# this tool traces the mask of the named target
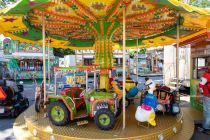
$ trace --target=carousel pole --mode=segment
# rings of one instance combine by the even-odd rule
[[[178,12],[177,17],[178,17],[177,26],[177,40],[175,41],[177,41],[176,45],[177,43],[176,48],[176,73],[177,81],[176,79],[177,85],[176,86],[178,91],[179,83],[179,47],[180,33],[179,34],[180,28],[180,21],[179,17],[180,19],[180,15]]]
[[[86,92],[88,89],[88,71],[86,69]]]
[[[51,78],[50,74],[51,76],[50,67],[50,38],[48,41],[48,84],[50,85]]]
[[[55,77],[54,81],[55,93],[57,96],[57,73],[54,69],[54,79]]]
[[[96,68],[94,68],[94,91],[96,88]]]
[[[42,43],[43,53],[43,77],[44,91],[44,102],[46,102],[46,57],[45,42],[45,20],[44,15],[43,13],[42,22],[42,33],[43,43],[42,41],[43,45]]]
[[[125,88],[126,73],[126,62],[125,58],[126,60],[125,56],[126,52],[125,45],[126,47],[126,43],[125,28],[126,30],[125,25],[126,27],[125,23],[126,24],[125,20],[126,16],[125,18],[126,7],[124,5],[123,10],[123,129],[125,129],[125,120],[126,122],[125,118],[126,120],[125,111],[125,93],[126,95]]]
[[[82,65],[84,65],[84,60],[83,49],[82,52]]]
[[[73,70],[74,74],[74,79],[73,77],[74,81],[74,86],[76,86],[76,70]]]
[[[138,46],[138,37],[137,39],[137,50],[136,48],[137,53],[137,57],[136,60],[137,58],[136,63],[136,78],[138,83],[138,49],[139,51]]]
[[[163,79],[163,83],[165,86],[165,67],[162,68]],[[164,52],[165,46],[163,46],[163,56],[164,54]],[[165,60],[164,62],[164,55],[163,57],[163,66],[165,66],[164,64]]]

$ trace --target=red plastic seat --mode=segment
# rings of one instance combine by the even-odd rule
[[[85,103],[83,95],[81,95],[82,91],[80,88],[76,87],[70,87],[72,88],[68,88],[62,91],[61,95],[68,96],[70,96],[74,102],[76,107],[77,108],[81,106],[81,105]]]
[[[7,96],[3,89],[2,88],[1,86],[0,88],[0,100],[4,100],[8,97]]]

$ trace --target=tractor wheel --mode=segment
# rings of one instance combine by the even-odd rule
[[[95,115],[94,118],[95,123],[99,129],[100,128],[102,130],[109,130],[113,128],[115,123],[115,118],[114,113],[107,109],[103,108],[103,109],[98,110]]]
[[[20,113],[19,109],[18,108],[14,108],[14,109],[11,115],[13,117],[11,118],[16,118]]]
[[[28,99],[25,99],[25,108],[26,110],[29,106],[29,102]]]
[[[68,124],[70,120],[69,111],[63,102],[57,101],[55,102],[53,102],[49,104],[48,109],[48,114],[49,118],[52,123],[53,124],[57,126],[63,126],[67,124],[67,122]]]
[[[41,100],[39,95],[37,98],[36,96],[35,105],[35,110],[37,113],[41,111]]]

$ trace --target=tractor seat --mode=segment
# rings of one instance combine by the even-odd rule
[[[66,96],[68,96],[72,98],[76,106],[76,108],[80,107],[83,103],[84,105],[84,97],[79,94],[83,93],[80,91],[82,90],[76,87],[71,87],[73,88],[68,88],[64,90],[63,91],[61,94],[61,95]]]

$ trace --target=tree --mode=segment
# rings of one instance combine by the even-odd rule
[[[52,49],[54,50],[54,56],[63,57],[66,55],[74,55],[75,53],[75,51],[70,49],[65,49],[57,48]]]
[[[12,2],[13,3],[18,1],[16,0],[0,0],[0,5],[1,7],[0,8],[6,8],[8,3],[8,2]]]
[[[210,6],[210,1],[208,0],[190,0],[190,4],[195,6],[205,8],[209,8]]]
[[[0,8],[5,8],[6,6],[5,2],[2,0],[0,0],[0,3],[1,7]]]
[[[140,49],[138,52],[138,54],[146,54],[146,48],[142,48],[144,49]],[[134,58],[135,54],[136,56],[136,51],[133,51],[129,53],[130,58]]]

